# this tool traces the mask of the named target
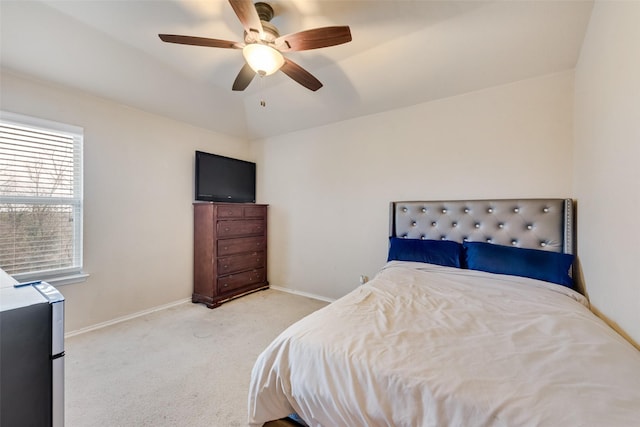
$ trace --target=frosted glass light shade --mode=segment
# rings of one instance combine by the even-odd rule
[[[267,45],[257,43],[253,43],[245,46],[243,49],[243,55],[246,61],[253,70],[260,75],[264,76],[273,74],[281,68],[284,63],[284,58],[279,51]]]

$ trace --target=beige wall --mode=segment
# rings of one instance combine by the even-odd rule
[[[640,344],[640,276],[637,271],[640,264],[640,229],[637,225],[640,206],[640,27],[640,2],[596,2],[576,69],[575,86],[575,157],[574,194],[578,201],[578,247],[586,289],[593,307],[633,341]]]
[[[192,242],[193,162],[195,149],[247,159],[249,152],[248,142],[204,130],[80,93],[26,79],[3,71],[1,83],[1,109],[84,127],[84,251],[85,271],[91,275],[85,283],[65,285],[60,288],[66,299],[66,331],[73,331],[190,297],[192,292]]]
[[[269,279],[272,285],[331,298],[340,297],[357,286],[359,275],[373,276],[386,261],[388,229],[388,204],[391,200],[533,197],[571,197],[573,72],[569,71],[441,100],[298,132],[252,143],[258,163],[258,182],[261,201],[270,203],[269,242]]]

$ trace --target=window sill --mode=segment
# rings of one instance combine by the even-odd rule
[[[45,281],[55,287],[60,286],[77,283],[85,282],[89,275],[89,274],[81,272],[79,273],[62,276],[57,276],[45,279]]]
[[[72,273],[64,273],[56,275],[31,275],[27,276],[19,275],[13,276],[16,280],[22,283],[35,280],[40,280],[46,282],[55,287],[76,283],[80,283],[85,281],[89,276],[89,274],[82,272],[74,272]]]

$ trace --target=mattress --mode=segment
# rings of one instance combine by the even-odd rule
[[[288,328],[270,344],[258,358],[252,371],[249,398],[249,424],[255,426],[296,413],[310,426],[541,426],[632,426],[640,420],[640,353],[589,310],[586,298],[569,288],[533,279],[410,262],[393,261],[387,264],[373,280]]]

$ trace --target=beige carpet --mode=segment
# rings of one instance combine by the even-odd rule
[[[65,363],[66,427],[167,426],[189,426],[230,427],[247,425],[247,399],[249,378],[252,366],[258,355],[280,332],[295,321],[324,306],[325,302],[273,290],[267,290],[248,295],[211,310],[202,305],[188,303],[67,339]]]

